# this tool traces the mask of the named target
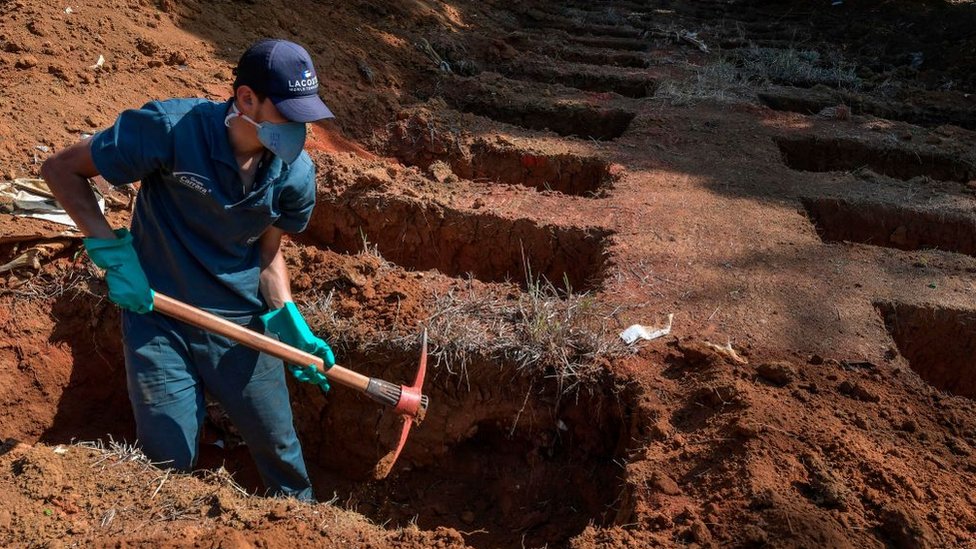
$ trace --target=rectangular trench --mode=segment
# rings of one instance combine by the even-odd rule
[[[633,68],[648,68],[651,64],[649,58],[643,52],[597,48],[579,45],[575,47],[566,46],[546,40],[537,39],[530,35],[523,33],[514,33],[505,40],[520,50],[556,58],[567,62],[606,66]]]
[[[587,91],[616,93],[624,97],[637,98],[643,98],[654,94],[658,87],[658,81],[646,75],[631,73],[616,73],[597,67],[589,68],[585,67],[565,68],[535,62],[512,65],[506,72],[511,78],[522,79],[528,79],[548,83],[554,83],[569,87]]]
[[[879,144],[871,144],[852,139],[826,139],[805,136],[801,137],[775,138],[783,159],[791,169],[816,172],[849,171],[866,167],[877,173],[904,180],[920,176],[926,176],[936,180],[966,182],[976,177],[976,167],[947,152],[936,151],[925,148],[916,149],[885,147]]]
[[[806,198],[801,201],[823,241],[847,241],[906,250],[934,249],[976,256],[976,216],[958,212],[945,212],[907,208],[900,205],[833,198]]]
[[[338,199],[332,202],[325,200],[316,208],[306,233],[307,237],[340,253],[355,253],[363,250],[363,239],[376,246],[383,257],[407,269],[416,270],[434,269],[453,277],[472,277],[485,282],[511,282],[527,287],[526,262],[530,266],[534,280],[542,277],[564,291],[567,283],[574,292],[595,290],[600,286],[606,266],[610,232],[601,229],[544,225],[528,219],[509,219],[491,214],[461,210],[402,197],[373,195]]]
[[[475,96],[447,98],[459,110],[530,129],[542,131],[548,130],[564,136],[575,136],[586,139],[611,140],[618,138],[628,129],[635,116],[634,112],[613,108],[602,109],[578,103],[555,102],[541,98],[532,99],[494,96],[489,92]]]
[[[968,398],[976,398],[976,310],[956,309],[931,305],[919,305],[894,302],[877,302],[875,305],[900,353],[919,376],[937,389]]]
[[[470,156],[453,162],[453,171],[460,177],[473,180],[487,180],[499,183],[531,187],[543,191],[553,191],[574,196],[595,197],[604,194],[613,180],[609,162],[599,157],[565,153],[552,154],[516,147],[486,139],[479,139],[470,145]]]
[[[571,40],[585,46],[617,50],[638,51],[647,51],[650,47],[650,42],[640,39],[582,35],[584,36],[571,36]]]

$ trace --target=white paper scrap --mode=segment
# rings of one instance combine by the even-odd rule
[[[662,327],[652,327],[650,328],[637,324],[631,326],[619,334],[622,340],[628,345],[634,343],[639,339],[652,340],[668,335],[671,331],[674,314],[669,314],[667,320],[666,325]]]

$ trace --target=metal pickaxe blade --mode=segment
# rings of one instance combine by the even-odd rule
[[[403,449],[413,424],[420,424],[425,417],[429,401],[428,397],[422,394],[422,387],[424,382],[427,363],[427,330],[423,329],[421,355],[415,380],[411,386],[400,386],[398,401],[393,410],[402,416],[402,424],[400,436],[396,448],[381,459],[377,464],[374,470],[374,479],[383,479],[388,475]],[[377,399],[371,393],[371,398]]]

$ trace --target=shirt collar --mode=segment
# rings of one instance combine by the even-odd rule
[[[207,126],[211,158],[216,161],[224,164],[233,171],[233,180],[240,181],[239,167],[230,142],[228,130],[224,121],[231,108],[233,98],[223,103],[215,103],[210,114],[210,122]],[[271,183],[278,179],[286,168],[282,160],[275,155],[269,155],[270,160],[264,160],[269,164],[258,171],[255,182],[252,186],[250,191],[231,207],[251,202],[258,195],[263,195],[268,189]]]
[[[215,103],[209,114],[210,121],[207,126],[211,158],[229,166],[236,171],[238,170],[238,165],[229,140],[228,129],[224,122],[225,118],[229,111],[233,100],[232,99],[222,103]]]

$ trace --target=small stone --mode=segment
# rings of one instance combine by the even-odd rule
[[[818,354],[814,354],[808,359],[808,363],[812,365],[822,365],[824,362],[824,358]]]
[[[27,24],[27,28],[30,33],[36,36],[42,37],[46,36],[46,32],[42,27],[37,20],[33,20]]]
[[[743,540],[747,546],[751,546],[760,547],[767,544],[769,540],[766,531],[759,527],[754,525],[746,525],[742,532],[742,536]]]
[[[181,51],[170,52],[165,61],[165,64],[170,66],[177,65],[186,65],[188,61],[188,57],[187,54]]]
[[[38,62],[35,56],[30,55],[26,55],[19,57],[14,66],[19,69],[28,69],[37,66]]]
[[[657,513],[647,518],[647,524],[650,530],[662,530],[671,527],[673,523],[670,517],[669,517],[663,513]]]
[[[910,433],[916,432],[918,426],[915,420],[911,419],[905,419],[898,428],[902,431]]]
[[[790,384],[796,378],[797,374],[796,370],[789,362],[774,362],[772,363],[766,363],[762,364],[757,367],[757,374],[763,379],[775,385],[782,387]]]
[[[346,281],[358,288],[364,287],[367,283],[367,278],[355,268],[351,266],[344,266],[340,268],[342,277],[340,278]]]
[[[711,534],[707,527],[702,520],[698,519],[692,523],[689,529],[689,536],[692,541],[705,545],[709,544],[712,538]]]
[[[882,510],[880,530],[895,547],[904,548],[922,548],[937,547],[941,545],[937,537],[922,518],[904,509],[897,507],[895,503]]]
[[[71,74],[62,67],[54,65],[50,65],[48,68],[48,72],[60,80],[70,84],[72,80]]]
[[[946,440],[946,445],[953,454],[960,456],[971,456],[972,450],[966,442],[958,438],[951,437]]]
[[[665,473],[656,470],[652,475],[649,483],[649,487],[658,492],[667,495],[677,495],[681,494],[681,490],[677,482]]]
[[[809,475],[809,481],[808,485],[809,493],[805,494],[817,504],[826,508],[846,510],[848,506],[849,492],[844,483],[839,480],[827,462],[822,459],[819,455],[808,452],[801,456],[801,462],[807,470]]]
[[[276,521],[283,520],[289,518],[290,513],[286,504],[280,503],[270,510],[268,514],[268,519],[272,521]]]
[[[137,50],[144,55],[150,57],[154,56],[159,50],[159,46],[150,40],[142,38],[137,38],[135,44]]]
[[[876,403],[881,401],[881,397],[878,394],[858,383],[853,384],[849,381],[844,380],[838,387],[839,392],[853,398],[866,402]]]

